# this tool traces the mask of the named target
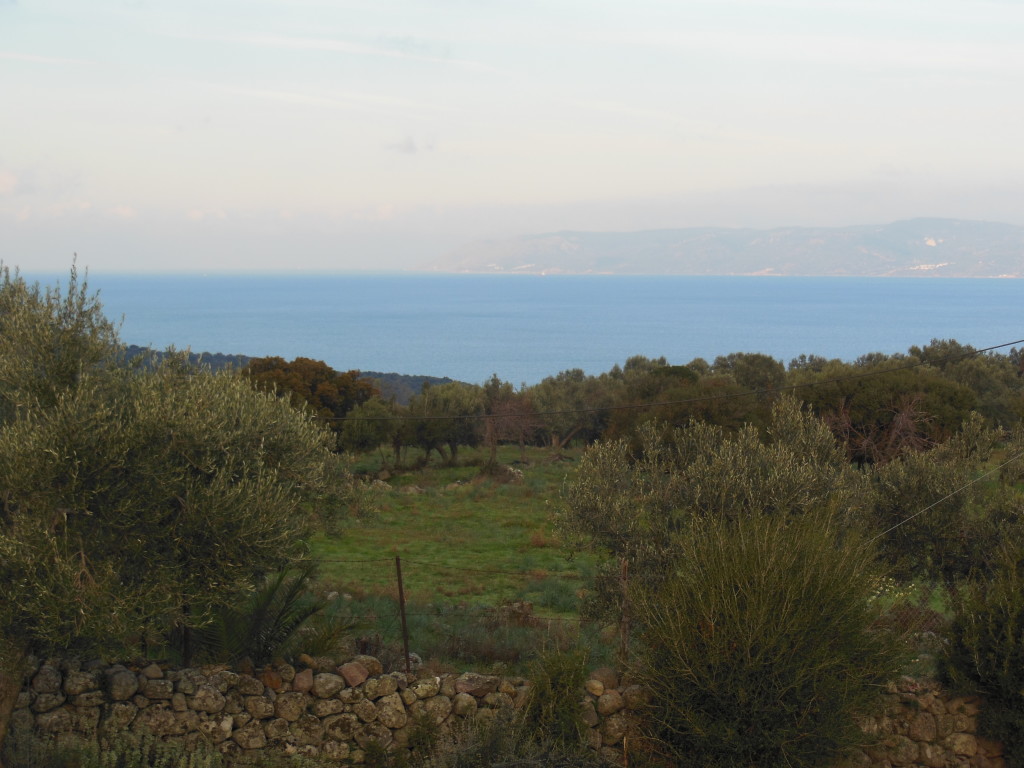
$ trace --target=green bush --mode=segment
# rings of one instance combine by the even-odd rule
[[[675,570],[655,584],[638,582],[631,591],[631,607],[640,639],[633,677],[652,693],[649,713],[651,749],[675,765],[705,768],[747,766],[786,766],[793,768],[830,765],[845,748],[863,739],[854,718],[873,709],[882,685],[898,675],[904,645],[892,632],[871,628],[877,612],[869,600],[878,581],[871,549],[828,514],[810,512],[798,518],[754,513],[731,520],[711,517],[691,522],[680,541]]]
[[[1003,742],[1008,765],[1024,767],[1024,546],[1017,544],[1000,549],[991,577],[974,583],[960,590],[955,606],[956,613],[951,630],[951,642],[943,671],[946,682],[955,688],[977,692],[985,697],[985,705],[980,714],[979,729],[982,735]]]

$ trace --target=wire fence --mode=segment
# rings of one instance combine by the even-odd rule
[[[619,597],[617,616],[593,619],[587,616],[579,603],[571,616],[537,611],[525,597],[527,590],[493,605],[475,605],[458,602],[407,603],[406,596],[410,586],[422,592],[424,587],[441,591],[445,585],[444,575],[456,572],[485,577],[514,577],[527,582],[538,579],[538,571],[469,567],[395,555],[381,558],[321,558],[318,562],[354,567],[349,581],[356,584],[367,565],[388,570],[393,580],[393,603],[377,602],[373,610],[358,610],[360,603],[356,601],[347,619],[363,623],[376,632],[377,648],[367,647],[363,651],[381,651],[382,634],[400,637],[402,653],[395,661],[409,672],[416,655],[410,651],[420,649],[424,640],[416,631],[440,630],[451,633],[447,640],[458,645],[459,635],[469,632],[470,625],[476,625],[491,633],[491,643],[499,643],[500,628],[513,627],[532,632],[539,637],[529,651],[536,651],[552,634],[565,638],[567,633],[577,638],[588,627],[594,630],[604,648],[617,664],[625,664],[630,659],[633,630],[629,599],[631,574],[628,560],[621,558],[618,563]],[[948,628],[947,617],[925,605],[923,600],[899,595],[895,599],[883,596],[887,602],[876,623],[876,628],[895,631],[922,645],[939,643]],[[570,581],[575,588],[581,585],[581,574],[573,572],[545,572],[543,578]],[[886,585],[880,585],[880,593],[886,593]]]

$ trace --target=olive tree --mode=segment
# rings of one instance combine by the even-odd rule
[[[879,685],[898,670],[899,647],[888,634],[868,631],[878,612],[869,603],[877,578],[874,553],[856,523],[867,509],[871,491],[865,477],[852,468],[826,425],[791,399],[777,401],[764,433],[749,425],[735,434],[700,422],[675,430],[642,424],[636,441],[619,440],[596,444],[584,456],[559,521],[562,534],[575,545],[609,555],[598,575],[594,609],[608,617],[630,616],[635,634],[630,673],[652,693],[646,731],[660,754],[679,766],[830,765],[856,734],[854,715],[863,714]]]
[[[310,501],[340,505],[349,477],[330,449],[334,438],[313,420],[272,395],[256,392],[239,376],[193,369],[178,357],[157,366],[127,366],[120,360],[116,332],[103,316],[100,304],[72,274],[66,290],[38,288],[5,270],[0,275],[0,396],[4,406],[0,432],[0,743],[5,734],[27,655],[55,651],[119,652],[127,641],[139,641],[174,626],[201,626],[213,612],[266,573],[302,558],[311,521]]]

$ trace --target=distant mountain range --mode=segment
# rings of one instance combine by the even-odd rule
[[[460,249],[423,269],[445,272],[559,274],[748,275],[899,277],[1024,277],[1024,227],[998,223],[944,219],[920,218],[887,224],[840,227],[791,227],[766,230],[715,228],[697,228],[627,232],[560,232],[478,242]]]

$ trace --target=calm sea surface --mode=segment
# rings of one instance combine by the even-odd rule
[[[674,364],[736,352],[762,352],[786,362],[802,353],[851,360],[870,351],[901,352],[936,338],[952,338],[981,348],[1024,338],[1024,280],[714,277],[383,275],[257,276],[133,276],[89,274],[89,288],[98,289],[109,318],[124,318],[120,336],[126,343],[255,356],[310,357],[325,360],[334,368],[433,375],[480,383],[493,373],[514,383],[532,383],[570,367],[597,374],[635,354],[666,357]],[[56,277],[28,273],[26,277],[50,284]]]

